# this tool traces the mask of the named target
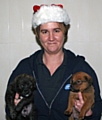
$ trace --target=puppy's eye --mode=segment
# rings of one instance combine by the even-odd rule
[[[19,84],[19,88],[23,88],[25,86],[21,84],[20,86]]]
[[[83,83],[81,82],[83,81],[80,80],[76,81],[76,84],[80,84],[79,85]]]

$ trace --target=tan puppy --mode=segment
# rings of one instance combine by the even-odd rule
[[[84,117],[87,111],[91,108],[94,103],[94,89],[92,85],[92,80],[91,75],[90,77],[87,73],[83,72],[78,72],[73,75],[72,76],[71,81],[70,79],[71,89],[68,101],[68,106],[65,112],[66,115],[71,115],[69,118],[69,120],[74,120],[72,113],[73,115],[75,111],[74,105],[75,103],[75,101],[79,99],[78,96],[77,92],[78,94],[79,90],[82,94],[82,95],[84,102],[83,107],[82,107],[77,119],[80,120],[82,120]],[[73,110],[74,107],[74,112]]]

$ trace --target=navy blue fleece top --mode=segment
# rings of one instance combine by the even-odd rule
[[[69,89],[68,87],[70,83],[70,77],[71,77],[73,73],[75,73],[79,71],[82,71],[88,73],[91,77],[92,75],[93,80],[93,84],[95,91],[95,104],[93,108],[92,109],[93,113],[91,116],[87,117],[86,116],[86,120],[100,120],[101,116],[102,108],[102,101],[100,95],[100,91],[98,82],[97,77],[94,71],[90,66],[85,60],[85,58],[81,56],[77,56],[72,52],[69,50],[64,49],[65,53],[66,51],[66,55],[67,63],[66,61],[65,71],[62,78],[61,83],[57,91],[49,105],[48,103],[45,96],[43,94],[42,89],[40,84],[39,86],[39,74],[37,68],[37,62],[36,62],[40,53],[44,51],[43,50],[39,50],[29,57],[22,60],[20,62],[13,72],[12,73],[9,80],[8,84],[13,81],[16,76],[25,73],[34,76],[34,77],[36,80],[37,85],[37,89],[34,93],[34,101],[36,108],[37,106],[38,112],[38,120],[68,120],[68,117],[64,115],[64,111],[66,110],[67,106],[68,99],[69,93]],[[43,80],[42,81],[43,83]]]

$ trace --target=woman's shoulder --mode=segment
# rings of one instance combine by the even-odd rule
[[[21,59],[16,67],[16,69],[24,69],[22,70],[27,69],[33,69],[34,65],[34,63],[36,63],[37,54],[38,56],[40,52],[41,53],[42,50],[39,50],[35,52],[31,55],[27,57],[22,59],[22,61]]]
[[[34,62],[39,54],[40,52],[41,54],[42,50],[38,50],[34,52],[34,53],[27,57],[22,59],[20,62],[23,63],[21,62],[27,63],[33,61]]]
[[[64,49],[65,53],[68,57],[69,58],[73,59],[71,58],[76,59],[77,58],[78,59],[85,60],[85,57],[84,56],[75,54],[74,52],[68,49]]]

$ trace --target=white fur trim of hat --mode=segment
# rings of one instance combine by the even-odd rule
[[[58,5],[52,4],[54,5],[45,5],[37,6],[37,5],[33,7],[34,12],[32,20],[32,26],[34,29],[38,26],[45,23],[50,22],[62,22],[66,25],[68,25],[70,23],[70,19],[68,14],[67,13],[65,9],[64,10],[62,5]]]

